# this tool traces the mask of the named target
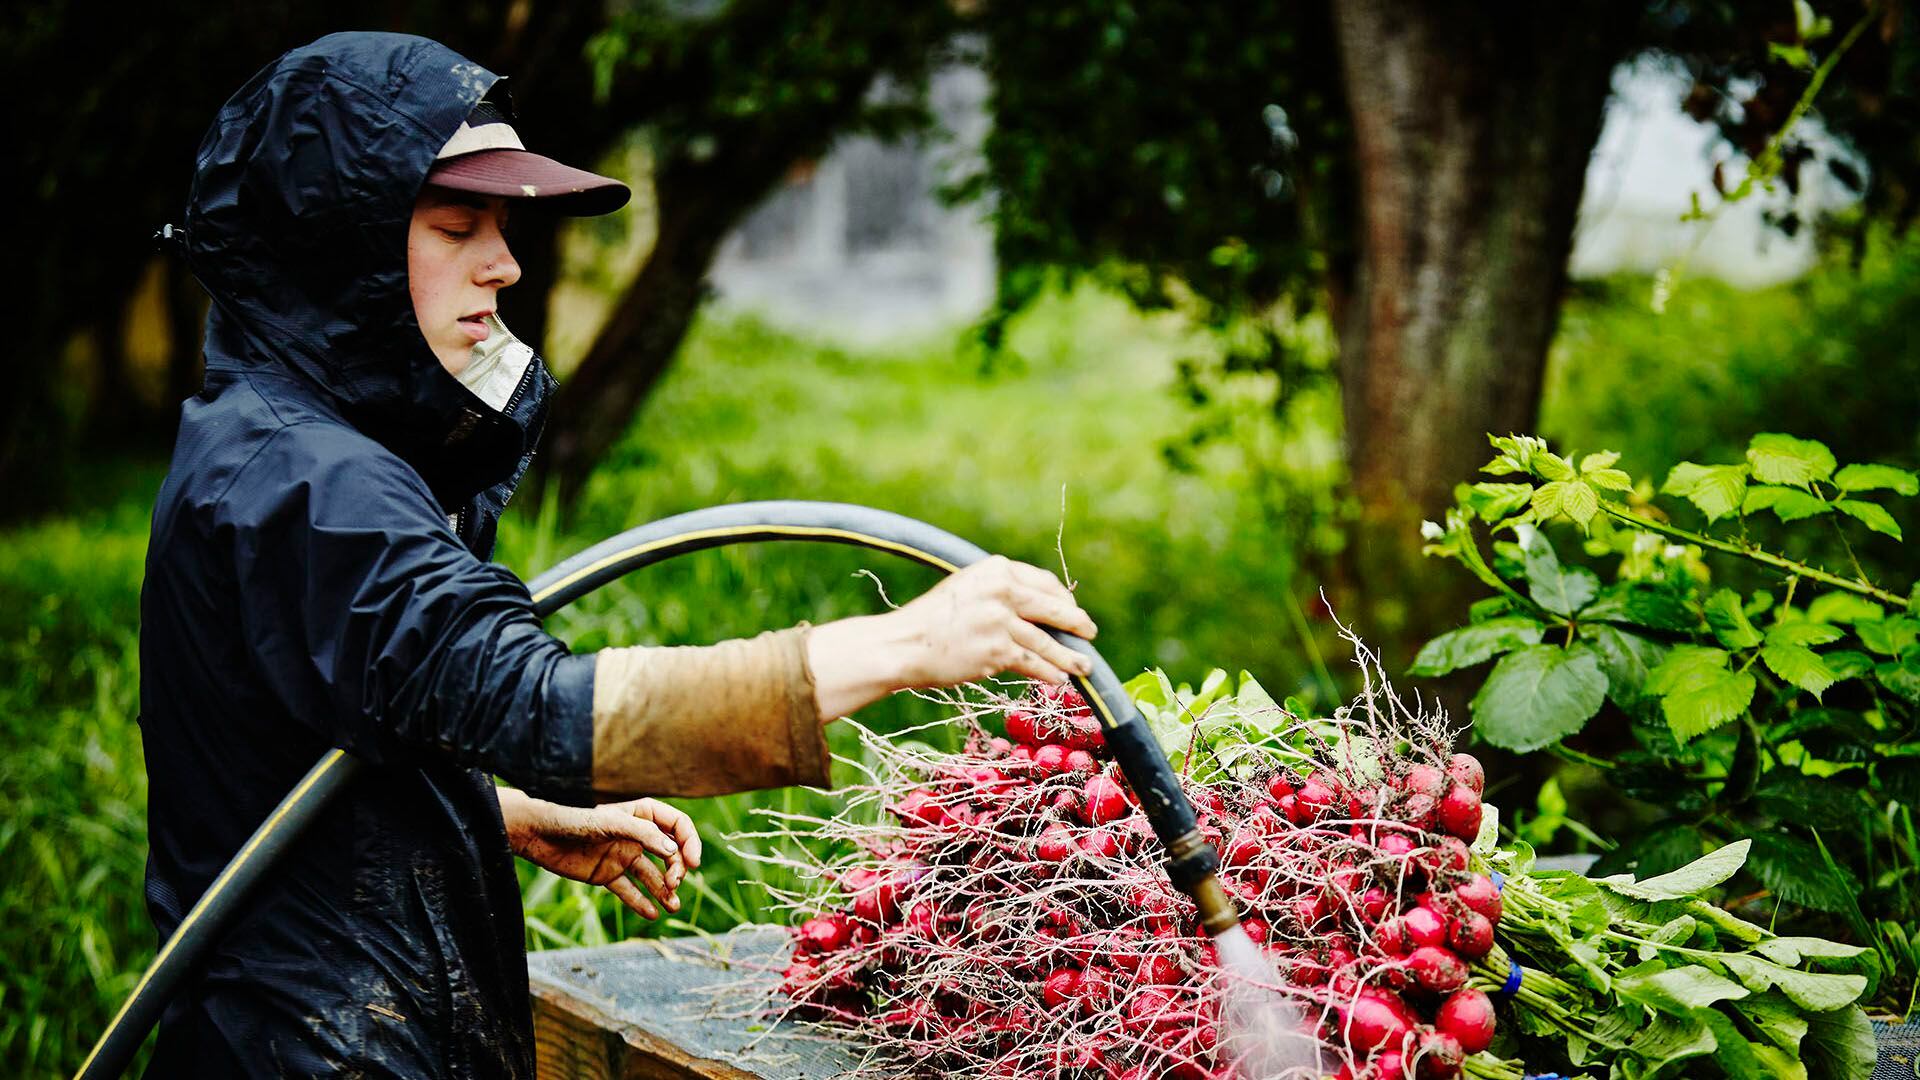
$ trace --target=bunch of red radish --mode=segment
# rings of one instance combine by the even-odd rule
[[[1106,754],[1098,725],[1075,692],[1041,686],[1022,701],[1003,703],[1006,738],[978,728],[963,755],[922,754],[872,739],[876,782],[853,790],[849,813],[790,835],[849,844],[853,854],[821,869],[839,893],[838,906],[800,922],[781,988],[803,1015],[865,1035],[899,1071],[972,1077],[1224,1078],[1237,1075],[1221,1011],[1224,978],[1189,900],[1167,884],[1161,847]],[[1490,951],[1502,901],[1468,848],[1480,831],[1483,772],[1475,758],[1451,753],[1443,731],[1379,733],[1359,724],[1343,739],[1326,738],[1326,721],[1300,721],[1299,753],[1186,786],[1204,835],[1222,855],[1220,877],[1242,912],[1242,926],[1275,962],[1278,992],[1296,1003],[1324,1045],[1320,1074],[1351,1080],[1448,1080],[1493,1040],[1494,1011],[1488,995],[1467,986],[1469,962]],[[1508,1076],[1509,1063],[1486,1059],[1481,1075]]]

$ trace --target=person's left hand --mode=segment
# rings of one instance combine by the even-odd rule
[[[587,808],[570,807],[535,799],[515,789],[501,788],[499,799],[513,853],[563,877],[607,888],[632,910],[649,920],[660,916],[655,900],[669,911],[679,911],[680,903],[675,891],[689,870],[700,866],[701,844],[692,821],[684,812],[655,800],[645,798]]]

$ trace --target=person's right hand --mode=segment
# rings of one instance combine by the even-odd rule
[[[821,717],[829,719],[843,715],[898,689],[953,686],[1009,671],[1056,684],[1065,682],[1069,673],[1083,675],[1091,672],[1091,662],[1051,638],[1041,626],[1051,626],[1091,640],[1098,630],[1056,576],[1041,568],[995,556],[954,573],[916,600],[883,615],[843,620],[814,628],[808,636],[808,658]]]

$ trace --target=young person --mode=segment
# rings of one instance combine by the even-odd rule
[[[247,83],[218,114],[197,155],[182,254],[210,295],[204,391],[185,404],[173,464],[156,501],[142,602],[142,721],[150,787],[148,905],[164,938],[244,840],[321,753],[342,746],[373,767],[305,837],[163,1020],[153,1074],[531,1076],[534,1059],[514,853],[609,889],[651,918],[699,858],[698,836],[684,814],[646,797],[594,807],[596,798],[703,794],[828,781],[823,724],[899,688],[958,684],[1007,670],[1054,681],[1087,668],[1036,623],[1092,637],[1094,626],[1050,573],[998,559],[959,572],[900,610],[707,647],[610,649],[578,656],[544,632],[522,582],[488,559],[500,513],[532,456],[554,379],[494,313],[497,294],[520,276],[503,232],[511,213],[607,213],[627,201],[625,186],[525,151],[496,77],[435,42],[396,34],[336,34],[282,56]]]

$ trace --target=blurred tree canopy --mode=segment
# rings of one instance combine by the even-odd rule
[[[959,193],[994,195],[1002,321],[1062,270],[1117,284],[1144,307],[1177,303],[1222,326],[1251,321],[1264,332],[1240,335],[1225,369],[1278,372],[1283,389],[1324,375],[1298,363],[1266,317],[1322,309],[1338,335],[1349,469],[1362,520],[1345,569],[1372,591],[1414,602],[1409,629],[1434,622],[1453,601],[1418,586],[1416,522],[1448,503],[1452,486],[1485,458],[1484,434],[1535,427],[1546,354],[1556,324],[1579,199],[1615,65],[1649,50],[1677,55],[1697,78],[1686,106],[1754,159],[1771,147],[1778,168],[1756,179],[1796,188],[1800,169],[1815,164],[1815,143],[1790,126],[1821,61],[1848,44],[1817,95],[1819,117],[1869,165],[1867,178],[1844,156],[1817,162],[1865,192],[1868,213],[1907,223],[1920,159],[1913,95],[1914,34],[1898,3],[1693,2],[1528,4],[1359,0],[1322,4],[1157,5],[1118,0],[1068,0],[1050,5],[989,5],[981,17],[994,116],[985,171]]]
[[[22,271],[24,381],[1,407],[0,477],[55,467],[81,439],[164,440],[177,402],[197,384],[198,289],[147,253],[147,234],[179,211],[200,134],[223,98],[279,51],[345,25],[425,32],[509,75],[533,146],[567,159],[594,160],[637,129],[651,144],[658,238],[564,390],[549,433],[550,465],[570,490],[607,451],[680,345],[721,238],[768,192],[847,131],[923,132],[927,73],[954,56],[976,55],[991,76],[993,124],[982,169],[953,194],[991,199],[1001,268],[1000,323],[1060,273],[1097,275],[1148,307],[1177,304],[1235,333],[1225,369],[1279,372],[1283,385],[1340,380],[1353,491],[1365,521],[1348,570],[1373,592],[1410,597],[1411,522],[1434,510],[1483,455],[1482,432],[1535,428],[1544,357],[1557,322],[1575,211],[1615,65],[1650,49],[1676,55],[1697,77],[1687,108],[1768,167],[1756,179],[1795,187],[1804,168],[1824,167],[1865,192],[1865,216],[1907,224],[1920,152],[1913,87],[1914,35],[1900,1],[1652,0],[1628,8],[1592,0],[1549,6],[1471,2],[1188,5],[1102,0],[1027,5],[955,0],[806,0],[624,0],[603,6],[413,2],[397,6],[264,4],[212,13],[170,0],[129,9],[107,50],[87,12],[63,0],[37,0],[0,47],[29,92],[12,114],[23,165],[4,179],[27,229]],[[523,214],[514,240],[526,277],[502,302],[522,335],[541,342],[558,258],[554,223]],[[134,292],[158,276],[172,361],[162,387],[132,391],[125,354]],[[1321,310],[1340,341],[1336,371],[1307,370],[1284,344],[1281,318]],[[1820,80],[1818,116],[1852,151],[1825,161],[1794,126],[1809,86]],[[61,382],[71,351],[91,356],[98,386],[76,389]]]

